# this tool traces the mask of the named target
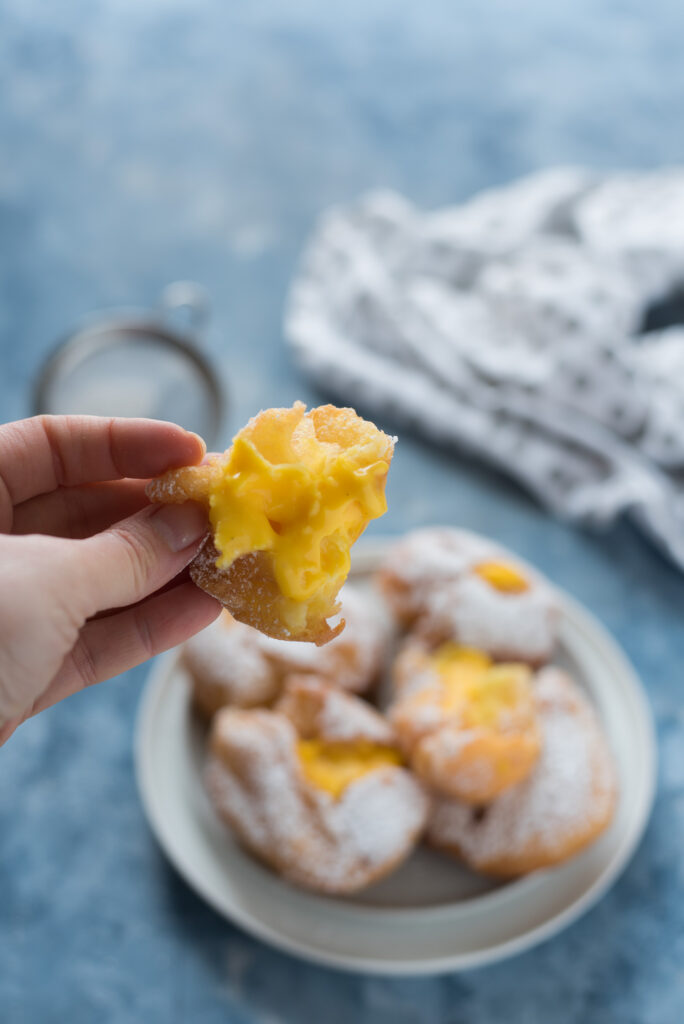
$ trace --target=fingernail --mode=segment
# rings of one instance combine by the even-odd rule
[[[187,431],[188,434],[196,439],[202,449],[203,457],[206,453],[207,449],[206,443],[200,435],[196,433],[191,431]]]
[[[163,505],[153,512],[150,519],[151,526],[173,552],[180,552],[201,538],[208,530],[209,526],[207,512],[203,506],[195,502],[187,502],[181,505]]]

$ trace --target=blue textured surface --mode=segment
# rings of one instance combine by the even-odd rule
[[[88,308],[119,303],[150,303],[168,280],[190,276],[207,284],[216,303],[209,345],[233,398],[228,432],[260,406],[316,397],[289,364],[280,338],[283,297],[301,245],[318,210],[375,185],[393,185],[421,204],[440,204],[546,164],[571,161],[600,167],[645,166],[684,161],[681,0],[544,2],[347,0],[339,14],[321,2],[228,4],[219,0],[83,0],[66,3],[2,0],[0,15],[0,419],[27,414],[29,386],[41,358],[57,336]],[[306,965],[255,942],[208,910],[166,865],[145,824],[135,789],[131,755],[132,726],[144,669],[70,700],[23,727],[0,753],[0,1019],[6,1024],[106,1022],[259,1022],[537,1024],[673,1024],[684,1019],[684,628],[684,581],[625,525],[598,539],[551,521],[512,486],[455,457],[402,436],[391,478],[390,512],[380,529],[395,532],[430,521],[450,521],[491,533],[533,560],[597,613],[628,651],[650,689],[662,745],[659,795],[651,826],[634,860],[612,892],[577,925],[533,952],[485,970],[436,979],[390,980],[355,977]]]

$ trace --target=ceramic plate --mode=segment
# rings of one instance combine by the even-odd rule
[[[186,676],[174,652],[157,661],[145,689],[137,721],[136,748],[137,778],[146,815],[166,854],[188,883],[218,911],[263,941],[310,960],[349,970],[387,974],[426,974],[480,966],[520,952],[559,932],[594,904],[624,869],[644,830],[652,806],[655,774],[655,743],[651,714],[642,686],[624,655],[599,623],[569,597],[561,594],[563,607],[558,661],[584,686],[602,719],[616,760],[620,790],[619,804],[611,828],[579,856],[560,866],[510,883],[493,883],[434,851],[421,848],[392,876],[351,898],[329,898],[304,892],[279,879],[242,851],[213,812],[201,784],[204,731],[190,712]],[[357,585],[366,586],[390,541],[376,542],[359,549],[352,570]]]

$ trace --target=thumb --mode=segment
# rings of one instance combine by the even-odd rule
[[[95,536],[78,542],[81,547],[82,584],[89,614],[139,602],[175,577],[193,558],[209,528],[206,509],[193,501],[179,505],[152,505]]]

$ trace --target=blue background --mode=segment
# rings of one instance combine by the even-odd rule
[[[248,5],[211,0],[85,0],[68,3],[4,0],[0,4],[0,420],[27,414],[29,387],[46,349],[86,310],[107,304],[152,304],[164,283],[179,277],[195,277],[211,290],[215,315],[207,342],[232,398],[226,436],[258,407],[317,397],[289,362],[281,334],[283,302],[298,254],[319,210],[376,185],[394,186],[424,206],[443,204],[550,163],[571,162],[598,167],[646,167],[684,160],[682,2],[460,0],[347,0],[338,10],[314,0],[255,0]],[[450,521],[490,533],[532,559],[599,615],[627,650],[647,684],[656,714],[661,748],[659,795],[652,823],[633,862],[609,896],[569,931],[526,955],[481,971],[424,980],[363,978],[309,966],[254,941],[209,911],[168,867],[147,829],[135,789],[131,753],[132,726],[145,669],[68,701],[24,726],[0,753],[0,1018],[6,1024],[67,1022],[388,1022],[673,1024],[684,1018],[684,628],[684,580],[625,525],[597,538],[552,521],[511,485],[475,465],[402,435],[390,484],[390,511],[377,532],[396,532],[430,521]]]

